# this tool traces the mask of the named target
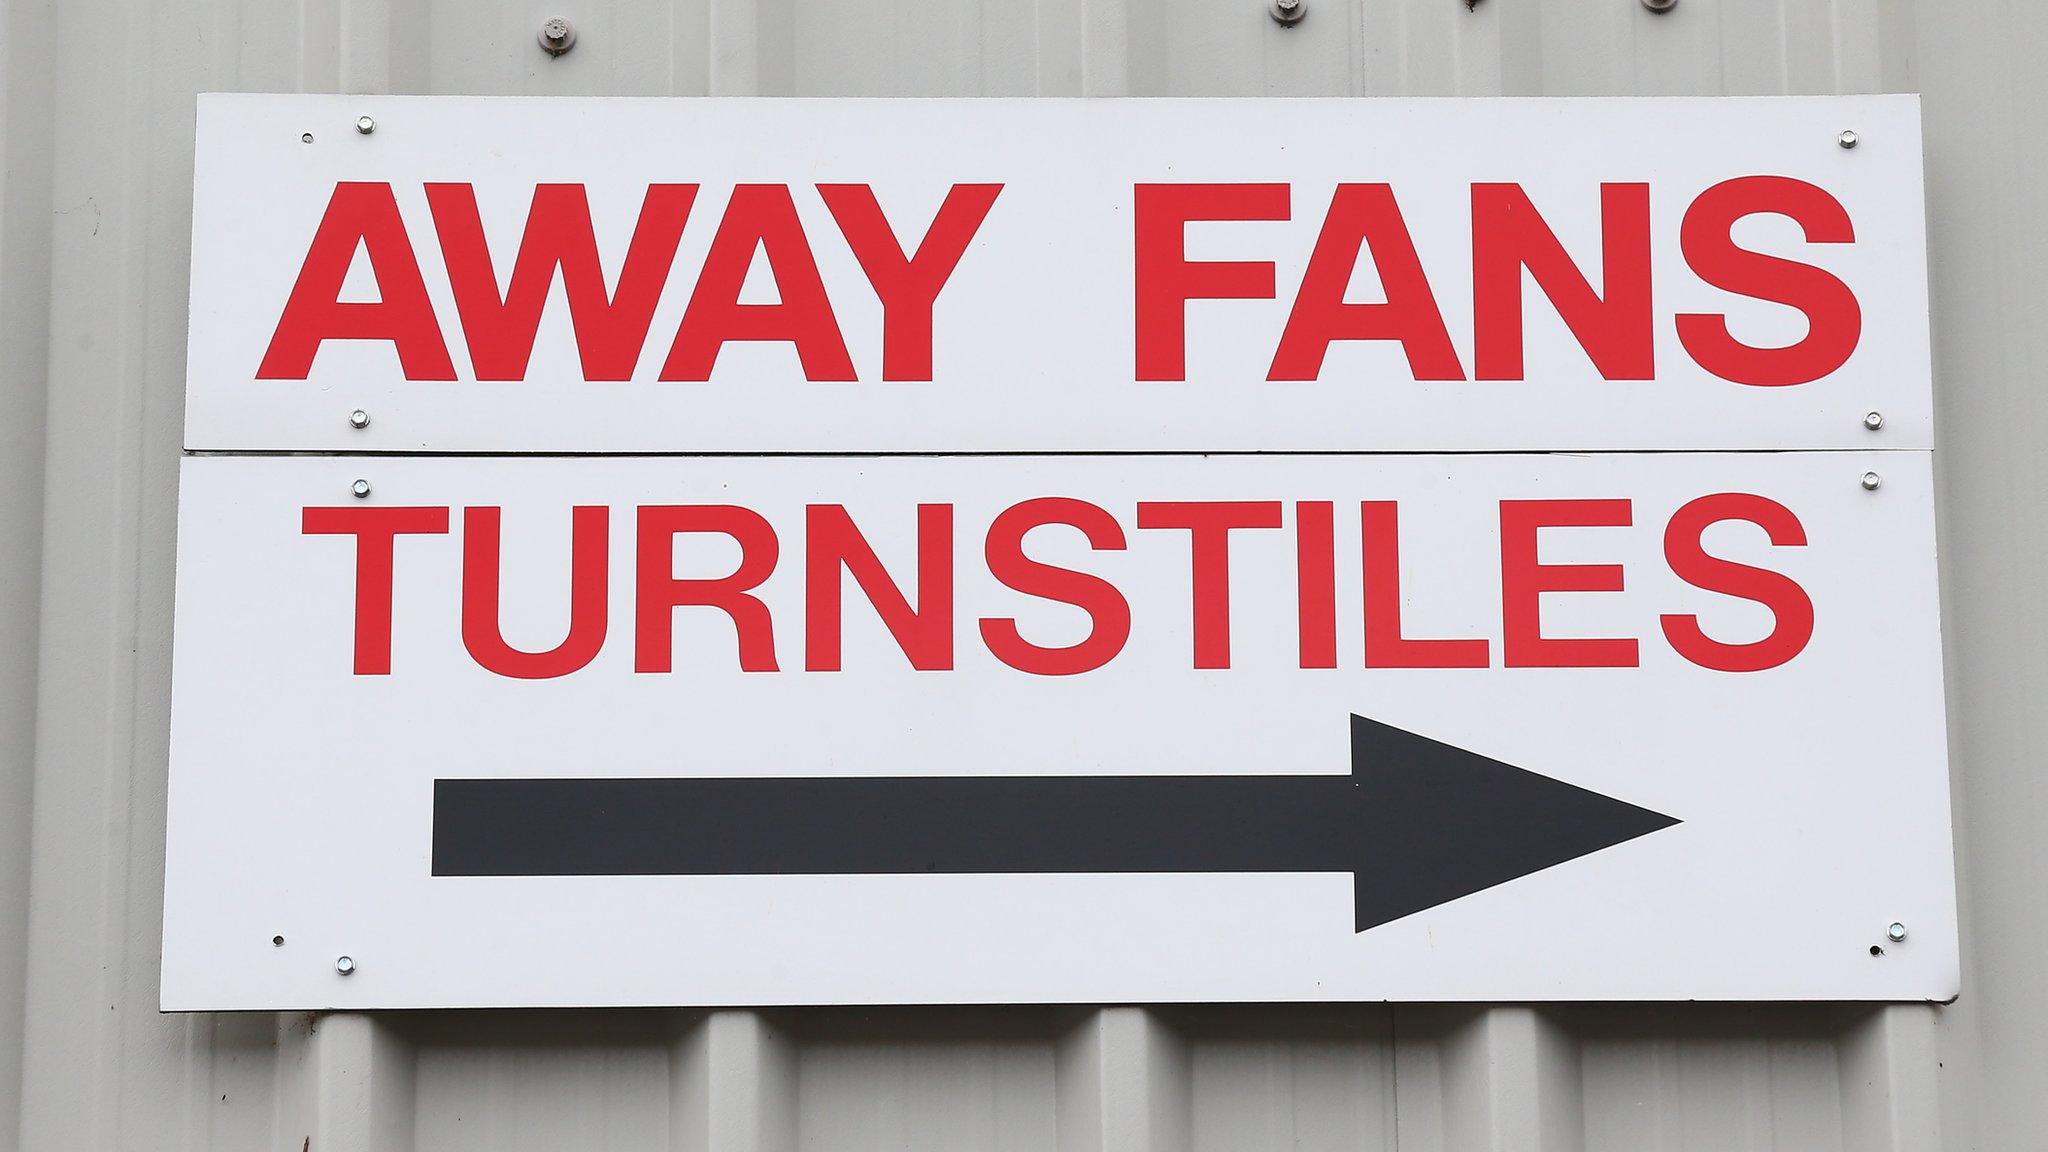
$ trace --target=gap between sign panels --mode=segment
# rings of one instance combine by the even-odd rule
[[[182,449],[187,458],[256,458],[525,459],[891,459],[1142,458],[1274,457],[1279,458],[1349,457],[1491,457],[1774,456],[1810,454],[1933,453],[1929,447],[1871,445],[1860,447],[1832,447],[1769,449],[1688,448],[1664,449],[1328,450],[1095,450],[915,452],[907,451],[837,452],[815,451],[471,451],[384,449],[324,450]]]

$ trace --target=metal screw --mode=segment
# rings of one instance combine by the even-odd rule
[[[374,119],[368,115],[363,115],[355,122],[358,133],[367,135],[373,133],[376,127]]]
[[[367,498],[371,492],[371,484],[365,479],[356,479],[349,488],[353,496],[358,499]],[[1868,487],[1875,487],[1875,484],[1867,484]]]
[[[550,56],[559,56],[567,52],[575,43],[576,33],[569,21],[561,16],[549,17],[541,26],[538,36],[540,45]]]
[[[1884,418],[1881,413],[1873,411],[1866,414],[1863,420],[1864,427],[1871,431],[1880,430],[1884,424]]]
[[[1880,487],[1882,481],[1880,475],[1873,471],[1862,474],[1861,485],[1865,490],[1874,491]]]
[[[1651,12],[1661,14],[1669,12],[1676,6],[1678,0],[1642,0],[1643,6]]]
[[[355,970],[356,966],[351,956],[342,955],[335,961],[335,968],[338,973],[343,976],[351,975]]]
[[[371,421],[369,415],[365,410],[356,409],[349,415],[349,424],[354,428],[359,430],[367,427]]]
[[[314,137],[312,133],[309,132],[303,133],[301,137],[302,143],[310,144],[314,142]]]
[[[1298,23],[1305,17],[1306,11],[1305,0],[1270,0],[1270,13],[1273,19],[1284,26]]]
[[[1844,149],[1854,149],[1858,143],[1857,133],[1853,130],[1845,129],[1839,133],[1837,138],[1839,146]]]
[[[1888,939],[1895,943],[1903,941],[1907,935],[1907,928],[1902,922],[1893,922],[1888,926],[1887,933]]]

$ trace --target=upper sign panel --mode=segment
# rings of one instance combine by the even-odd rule
[[[1920,134],[1914,97],[1717,100],[564,100],[208,95],[200,106],[194,222],[187,445],[190,449],[527,452],[1413,451],[1931,447]]]

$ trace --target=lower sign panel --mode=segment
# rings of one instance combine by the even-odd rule
[[[1744,455],[820,458],[188,458],[183,476],[163,994],[168,1009],[1285,1000],[1949,999],[1958,985],[1928,456],[1890,452]]]

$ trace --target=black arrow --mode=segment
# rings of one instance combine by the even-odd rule
[[[1677,819],[1368,719],[1352,716],[1350,775],[1245,776],[525,779],[442,779],[435,782],[432,873],[439,876],[1013,873],[1346,872],[1353,874],[1356,931],[1361,931],[1676,824]]]

